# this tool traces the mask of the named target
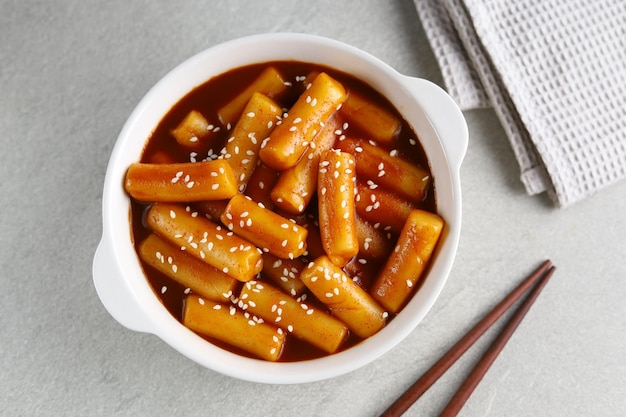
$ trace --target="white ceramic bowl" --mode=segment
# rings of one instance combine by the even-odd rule
[[[108,165],[103,192],[103,235],[93,260],[93,278],[98,295],[108,311],[119,323],[132,330],[154,334],[185,356],[217,372],[250,381],[284,384],[309,382],[334,377],[354,370],[371,362],[394,347],[412,331],[428,312],[443,288],[454,260],[461,228],[461,195],[459,169],[467,147],[468,135],[467,127],[461,112],[448,95],[436,85],[426,80],[404,76],[371,55],[340,42],[316,36],[290,33],[276,33],[244,37],[215,46],[190,58],[170,72],[149,91],[131,115],[119,135]],[[139,159],[146,140],[162,118],[176,102],[191,90],[214,76],[239,66],[277,60],[293,60],[320,64],[347,72],[368,83],[391,101],[417,132],[430,163],[436,189],[436,197],[439,214],[446,220],[446,227],[432,264],[420,289],[400,314],[378,333],[346,351],[318,359],[289,363],[273,363],[240,356],[212,345],[183,326],[166,310],[154,294],[145,278],[131,240],[129,217],[130,201],[123,188],[123,181],[127,167]]]

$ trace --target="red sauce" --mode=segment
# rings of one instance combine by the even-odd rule
[[[222,106],[244,89],[270,64],[278,69],[292,86],[280,97],[271,97],[287,111],[305,88],[301,79],[312,71],[325,72],[340,82],[350,91],[355,91],[384,107],[402,120],[402,126],[391,148],[398,151],[398,156],[428,171],[429,165],[416,133],[393,106],[381,95],[369,86],[350,75],[333,69],[307,63],[293,62],[274,62],[241,67],[213,78],[196,88],[174,105],[155,128],[152,135],[148,138],[140,162],[152,162],[158,153],[165,153],[175,162],[189,162],[191,158],[201,160],[206,157],[211,149],[214,154],[219,154],[223,145],[232,132],[222,125],[215,141],[211,140],[210,146],[200,147],[194,151],[196,156],[190,156],[190,150],[179,145],[170,133],[192,109],[198,111],[210,122],[219,126],[217,112]],[[186,288],[144,263],[143,268],[147,279],[156,295],[171,314],[181,322]],[[311,359],[328,354],[290,335],[279,361],[297,361]],[[131,219],[133,240],[137,246],[150,232],[143,220],[147,205],[133,200],[131,204]],[[369,262],[367,271],[362,272],[352,278],[367,290],[369,284],[381,265]],[[436,213],[434,188],[431,184],[418,207]],[[346,131],[353,137],[363,136],[356,126],[350,125]],[[352,334],[342,348],[343,350],[361,341]],[[242,355],[250,356],[218,341],[211,340],[212,343]],[[314,302],[313,296],[309,294],[309,302]],[[311,210],[309,215],[316,216],[315,210]],[[309,206],[317,206],[314,200]]]

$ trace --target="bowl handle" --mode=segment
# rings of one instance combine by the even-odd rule
[[[112,242],[104,235],[95,252],[92,268],[93,279],[96,291],[103,305],[112,317],[125,327],[135,331],[144,332],[150,332],[148,321],[146,314],[142,309],[132,290],[124,280],[122,272],[114,259]]]
[[[466,121],[460,109],[450,96],[440,87],[433,83],[427,80],[408,76],[404,76],[406,84],[410,89],[419,99],[428,104],[428,108],[424,108],[424,111],[437,132],[439,132],[441,142],[445,150],[451,166],[458,171],[467,150],[469,133]]]

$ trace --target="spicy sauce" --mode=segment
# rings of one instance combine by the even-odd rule
[[[273,98],[286,112],[306,88],[305,77],[312,72],[325,72],[338,81],[349,91],[354,91],[383,107],[403,121],[402,125],[392,144],[386,146],[386,150],[430,172],[428,162],[417,135],[388,100],[368,85],[348,74],[315,64],[289,61],[281,61],[246,66],[235,69],[211,79],[194,89],[173,106],[160,122],[146,142],[140,162],[158,162],[165,155],[169,162],[192,162],[215,158],[231,135],[234,123],[230,126],[222,126],[217,115],[219,109],[244,89],[270,64],[283,75],[288,87],[284,93]],[[181,322],[185,296],[190,291],[151,267],[142,263],[145,275],[155,294],[170,313]],[[178,144],[171,132],[191,110],[199,111],[214,126],[210,141],[191,150]],[[290,335],[279,361],[299,361],[324,356],[328,354]],[[369,261],[366,268],[358,267],[360,261],[356,259],[344,267],[344,271],[366,290],[376,276],[378,269],[382,267],[383,261]],[[150,232],[142,219],[149,205],[131,200],[131,222],[134,245],[138,245]],[[436,213],[435,192],[432,182],[423,198],[415,207]],[[341,132],[337,132],[337,141],[343,136],[366,138],[365,134],[346,119]],[[314,197],[304,215],[314,219],[317,215],[317,203]],[[357,336],[351,334],[341,350],[343,350],[361,341]],[[249,355],[218,341],[210,340],[216,345],[245,356]],[[317,302],[309,293],[307,303]],[[397,238],[389,231],[389,239]],[[258,280],[263,282],[263,277],[259,275]]]

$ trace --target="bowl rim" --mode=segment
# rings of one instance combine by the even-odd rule
[[[448,277],[456,252],[460,233],[461,209],[459,166],[452,166],[440,137],[427,110],[427,104],[418,99],[412,89],[417,79],[403,76],[390,66],[367,52],[333,39],[308,34],[279,32],[246,36],[222,43],[204,50],[184,61],[169,72],[152,87],[129,116],[116,141],[106,172],[102,205],[103,235],[101,245],[108,245],[110,262],[118,266],[124,288],[139,304],[144,313],[145,324],[136,330],[153,333],[182,354],[212,370],[240,379],[265,383],[296,383],[311,382],[341,375],[366,365],[392,349],[414,329],[428,312],[438,297]],[[439,174],[433,173],[436,185],[438,210],[446,222],[442,243],[437,248],[436,259],[429,269],[420,289],[399,314],[378,333],[353,347],[335,354],[307,361],[274,363],[237,355],[209,343],[185,327],[167,312],[155,295],[145,278],[129,235],[128,217],[130,202],[123,189],[122,180],[129,162],[138,160],[145,143],[146,132],[151,131],[175,102],[198,85],[230,68],[254,63],[282,60],[291,56],[293,60],[313,62],[350,73],[359,72],[356,76],[374,87],[389,99],[422,137],[429,136],[433,142],[428,149],[422,143],[432,169],[434,156],[438,168],[444,166]],[[313,55],[320,50],[329,51],[320,59],[301,59]],[[206,65],[218,57],[221,63],[207,70]],[[445,207],[440,207],[440,192],[445,194]],[[402,100],[394,100],[389,97],[390,91]],[[202,74],[208,75],[201,82]],[[174,100],[162,100],[174,96]],[[94,266],[94,281],[97,273]]]

